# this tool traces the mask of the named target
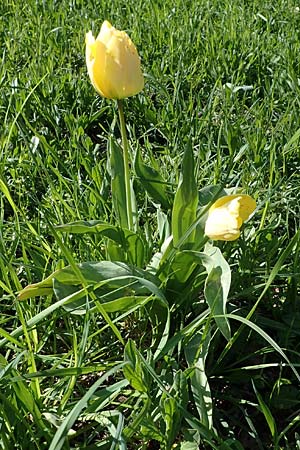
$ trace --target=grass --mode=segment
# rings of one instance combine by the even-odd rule
[[[0,293],[1,309],[0,398],[2,414],[0,420],[0,449],[17,449],[130,448],[173,448],[264,449],[300,449],[299,420],[300,395],[297,374],[300,362],[299,333],[299,219],[300,215],[299,112],[299,37],[300,13],[296,2],[292,1],[157,1],[98,2],[66,1],[55,2],[4,0],[1,4],[0,118],[2,123],[0,141]],[[81,315],[72,314],[47,295],[19,302],[16,294],[28,284],[40,281],[57,269],[82,261],[103,261],[107,259],[106,241],[98,234],[57,233],[55,226],[81,220],[97,219],[115,224],[107,167],[108,141],[113,129],[118,139],[117,110],[113,103],[96,95],[87,77],[84,54],[84,34],[91,29],[97,33],[104,19],[109,19],[117,28],[126,30],[136,45],[142,60],[146,83],[144,91],[126,102],[125,111],[132,154],[139,148],[144,160],[159,168],[171,197],[177,189],[183,153],[189,139],[192,143],[198,189],[211,184],[242,188],[258,201],[257,212],[237,242],[218,244],[230,265],[233,274],[227,311],[240,319],[230,318],[233,339],[228,344],[203,306],[203,282],[199,291],[199,301],[173,311],[168,351],[156,362],[151,354],[151,330],[160,330],[161,324],[153,319],[149,305],[109,315],[120,334],[105,320],[99,305]],[[148,198],[145,202],[141,182],[135,177],[140,219],[153,252],[159,249],[160,237],[156,228],[156,209]],[[200,386],[206,389],[201,401],[192,393]],[[200,373],[192,372],[197,355]],[[134,369],[132,374],[126,365],[128,360]]]

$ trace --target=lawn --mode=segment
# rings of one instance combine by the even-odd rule
[[[1,64],[0,69],[0,215],[0,450],[139,449],[300,450],[300,292],[299,288],[300,212],[300,104],[300,10],[296,1],[170,0],[141,0],[84,2],[80,0],[3,0],[0,5]],[[140,93],[123,101],[128,141],[131,202],[128,209],[125,153],[116,101],[99,96],[90,82],[85,61],[85,34],[90,30],[97,35],[104,20],[109,20],[117,29],[126,31],[138,49],[146,86]],[[210,240],[204,233],[210,206],[219,198],[230,194],[251,196],[256,202],[256,210],[242,226],[240,237],[233,241]]]

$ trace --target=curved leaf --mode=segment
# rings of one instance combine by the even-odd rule
[[[175,247],[185,233],[196,220],[197,216],[198,198],[198,191],[194,173],[194,165],[193,150],[191,145],[189,142],[184,153],[182,165],[181,177],[174,201],[172,212],[172,230],[174,245]],[[195,238],[195,230],[190,233],[185,242],[184,245],[189,247],[193,246]]]
[[[121,247],[121,250],[128,253],[130,262],[138,267],[142,267],[144,264],[144,258],[145,252],[144,243],[140,235],[125,228],[121,228],[117,226],[108,224],[100,220],[81,221],[83,220],[57,226],[55,229],[59,231],[75,234],[97,233],[113,241]]]
[[[163,179],[159,172],[153,168],[143,163],[141,156],[140,150],[137,149],[135,157],[134,166],[136,174],[144,188],[150,197],[155,203],[159,203],[163,208],[168,209],[170,208],[170,203],[167,192],[166,187],[166,183]]]

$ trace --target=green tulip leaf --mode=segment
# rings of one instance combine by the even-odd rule
[[[135,156],[134,166],[136,174],[148,195],[154,202],[160,204],[163,208],[168,209],[170,208],[170,203],[166,187],[166,183],[158,171],[152,167],[143,163],[140,150],[138,148]]]
[[[212,429],[212,398],[209,383],[205,371],[205,362],[208,352],[211,337],[209,332],[205,337],[201,331],[199,331],[184,345],[186,361],[187,361],[189,367],[193,368],[193,371],[190,376],[191,388],[197,410],[202,424],[208,429]]]
[[[177,253],[168,270],[170,274],[168,278],[171,282],[172,290],[179,292],[181,297],[183,297],[183,286],[179,284],[177,288],[177,283],[184,283],[186,289],[189,282],[189,277],[194,269],[198,266],[200,270],[196,273],[199,274],[205,269],[207,273],[207,277],[204,289],[204,295],[213,316],[219,329],[228,340],[231,334],[228,320],[225,316],[226,312],[226,304],[230,287],[231,279],[231,273],[229,265],[223,256],[219,248],[206,244],[204,252],[200,252],[191,250],[185,250]],[[193,287],[189,286],[188,290],[191,296],[194,294]]]
[[[18,299],[22,300],[39,295],[46,290],[48,294],[52,294],[56,288],[59,295],[59,300],[64,297],[82,289],[82,279],[84,279],[87,290],[91,289],[95,290],[99,289],[100,294],[106,293],[108,300],[124,297],[124,292],[126,292],[125,296],[154,294],[163,304],[167,304],[163,293],[158,286],[160,282],[155,276],[146,271],[132,267],[120,262],[103,261],[99,262],[86,262],[76,265],[81,274],[80,279],[70,266],[65,267],[56,271],[44,280],[38,283],[27,286],[19,293]],[[65,286],[62,292],[61,285]]]
[[[203,207],[214,201],[215,201],[220,197],[227,195],[226,191],[224,189],[221,185],[208,185],[201,189],[200,189],[198,194],[199,196],[199,205]]]
[[[231,336],[229,321],[225,316],[226,312],[226,304],[231,282],[231,273],[229,265],[223,256],[219,248],[211,246],[207,244],[205,249],[205,253],[209,257],[203,260],[203,264],[207,271],[208,275],[205,284],[204,294],[213,316],[219,329],[227,340],[229,340]]]
[[[180,181],[175,197],[172,212],[172,226],[173,242],[175,247],[190,227],[196,220],[198,203],[198,191],[194,173],[194,165],[193,150],[190,142],[188,143],[185,150],[183,158]],[[195,229],[188,236],[184,243],[185,248],[192,248],[195,240]]]
[[[99,220],[91,220],[89,221],[77,221],[57,226],[55,230],[74,234],[97,233],[113,241],[117,245],[109,244],[108,247],[110,257],[115,260],[116,258],[119,260],[124,258],[124,252],[128,254],[129,262],[138,267],[142,267],[144,264],[144,258],[145,250],[144,243],[140,235],[125,228],[121,228],[113,225],[111,225]]]
[[[27,287],[20,292],[19,299],[23,300],[36,295],[41,295],[46,288],[48,293],[54,293],[59,302],[63,302],[62,307],[72,314],[85,314],[89,308],[103,310],[107,313],[124,312],[128,313],[149,303],[148,313],[150,321],[155,324],[155,330],[152,334],[152,347],[157,348],[153,357],[158,357],[164,348],[168,339],[170,324],[170,315],[168,305],[163,292],[159,287],[160,281],[152,274],[144,270],[128,266],[124,263],[107,261],[99,262],[85,262],[76,266],[76,271],[70,266],[56,271],[43,281]],[[89,295],[92,290],[93,298]],[[83,287],[82,280],[86,281]]]
[[[160,207],[158,207],[157,212],[157,223],[160,240],[163,243],[171,234],[170,226],[167,214],[166,214],[162,211]]]
[[[95,293],[103,308],[107,313],[122,312],[128,311],[131,309],[144,305],[151,300],[151,294],[146,295],[130,296],[119,296],[126,292],[126,284],[124,289],[109,290],[109,284],[94,290]],[[88,309],[96,309],[95,301],[88,300],[85,290],[80,290],[81,295],[72,301],[69,301],[62,307],[67,311],[74,314],[81,315],[85,315]],[[62,299],[71,296],[73,293],[78,292],[78,286],[67,285],[54,279],[53,284],[54,293],[58,299]]]
[[[148,373],[143,366],[143,362],[135,345],[134,341],[130,339],[127,343],[124,350],[124,354],[125,364],[123,367],[123,372],[125,377],[133,388],[140,392],[148,392],[150,388],[150,379]]]
[[[165,422],[165,432],[166,448],[170,449],[176,437],[182,428],[182,422],[183,416],[182,411],[186,410],[188,402],[188,389],[186,375],[180,370],[174,374],[173,384],[169,386],[168,393],[166,392],[162,393],[159,404],[162,416]]]
[[[109,166],[109,170],[111,178],[111,187],[113,207],[119,224],[122,227],[129,228],[129,223],[127,215],[126,200],[125,173],[123,155],[121,147],[111,138],[109,141],[109,151],[110,155]]]

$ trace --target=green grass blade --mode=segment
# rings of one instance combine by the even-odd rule
[[[49,447],[49,450],[58,450],[62,449],[68,433],[71,428],[81,413],[87,406],[90,399],[93,395],[98,389],[109,377],[113,375],[124,366],[124,362],[115,366],[109,370],[103,375],[89,388],[81,399],[77,402],[58,429]]]

